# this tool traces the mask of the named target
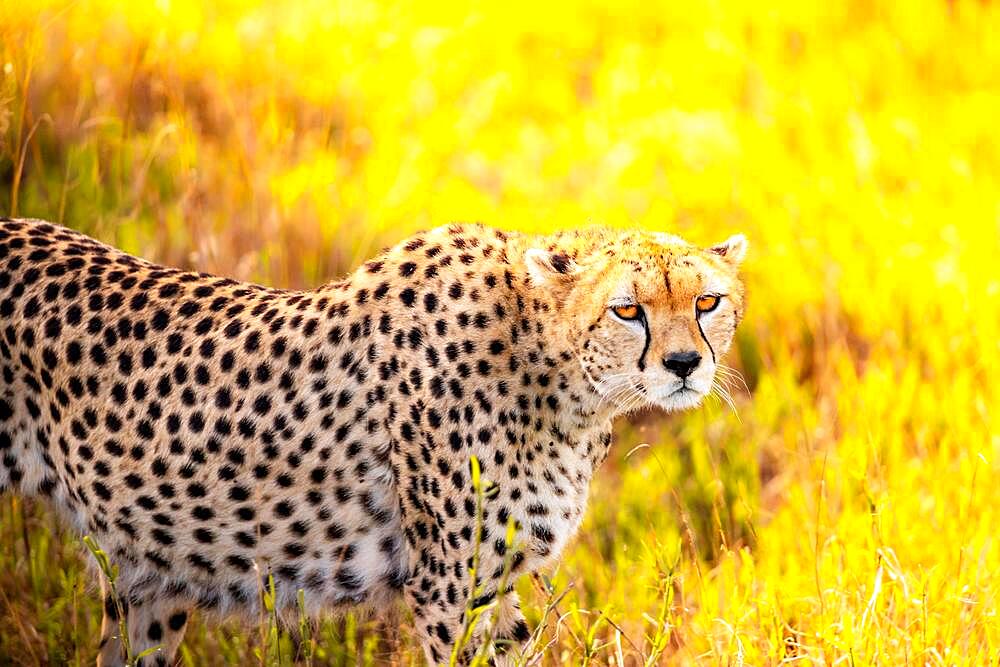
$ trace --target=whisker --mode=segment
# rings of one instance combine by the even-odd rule
[[[731,367],[721,363],[717,363],[716,367],[717,373],[739,382],[747,394],[751,396],[751,392],[741,372]]]
[[[713,383],[710,393],[718,396],[728,405],[739,422],[742,423],[740,416],[732,397],[728,390],[718,383],[714,382]]]

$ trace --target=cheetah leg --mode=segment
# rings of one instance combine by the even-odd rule
[[[494,664],[498,667],[506,667],[520,664],[523,652],[531,636],[531,632],[521,611],[518,595],[512,591],[502,596],[495,611],[494,624],[491,632],[494,649]]]
[[[464,642],[454,664],[460,666],[472,664],[476,656],[485,657],[487,661],[478,663],[494,665],[498,667],[512,667],[519,663],[525,644],[531,634],[520,608],[517,592],[511,591],[500,597],[492,611],[479,618],[470,638]],[[415,625],[429,665],[449,665],[454,648],[467,628],[464,600],[450,606],[416,577],[407,585],[406,594],[407,602],[415,614]],[[491,603],[493,595],[487,597],[476,605]],[[488,640],[491,646],[484,648],[483,643]]]
[[[461,645],[460,655],[456,655],[455,665],[468,666],[478,656],[494,664],[511,664],[511,657],[520,655],[524,641],[530,634],[520,611],[517,597],[510,585],[526,571],[520,567],[525,559],[520,552],[509,553],[503,531],[491,532],[489,525],[484,524],[478,546],[471,538],[473,524],[470,518],[460,531],[443,534],[440,527],[456,524],[444,518],[456,516],[456,507],[451,496],[446,497],[436,490],[453,484],[465,491],[465,486],[450,479],[442,480],[440,487],[428,484],[426,477],[407,473],[410,461],[393,462],[404,473],[396,484],[406,490],[402,495],[402,525],[409,542],[408,578],[404,586],[404,598],[414,616],[414,625],[429,665],[450,665],[454,647]],[[476,590],[472,608],[491,607],[478,617],[472,632],[467,632],[466,614],[469,592],[473,586]],[[476,560],[478,574],[474,577],[470,569]],[[465,507],[475,502],[471,495],[465,498]],[[497,599],[497,590],[508,591]]]
[[[175,657],[186,628],[189,612],[184,603],[173,599],[147,601],[126,607],[125,613],[131,651],[133,656],[137,656],[150,649],[155,649],[140,660],[136,665],[163,667],[174,664]],[[97,663],[98,667],[123,667],[126,663],[125,649],[120,637],[117,607],[109,596],[105,595],[105,601],[101,632],[101,645]],[[102,594],[106,591],[102,581]]]
[[[441,600],[439,591],[432,590],[427,584],[428,580],[420,576],[418,571],[418,576],[412,576],[405,586],[404,594],[407,606],[413,611],[415,628],[426,657],[427,665],[436,667],[449,664],[453,643],[461,629],[461,609],[451,605],[447,605]]]

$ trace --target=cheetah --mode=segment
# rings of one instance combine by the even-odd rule
[[[516,578],[553,562],[579,527],[592,475],[608,454],[613,418],[641,406],[675,411],[694,407],[711,391],[718,360],[729,348],[745,306],[739,270],[748,244],[741,234],[704,250],[669,234],[597,228],[539,236],[457,224],[417,234],[363,264],[347,277],[310,291],[282,290],[151,264],[61,226],[34,219],[0,220],[0,489],[47,500],[74,529],[93,538],[119,568],[117,587],[122,606],[106,601],[98,665],[124,665],[117,614],[124,612],[133,654],[156,648],[145,664],[171,665],[193,611],[218,617],[258,614],[262,577],[274,577],[278,609],[294,610],[301,589],[310,615],[367,609],[379,614],[405,601],[429,664],[467,664],[478,655],[507,665],[532,637],[512,587]],[[487,609],[472,623],[470,609]]]

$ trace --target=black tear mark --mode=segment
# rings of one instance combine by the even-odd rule
[[[647,318],[646,318],[644,310],[640,310],[641,315],[640,315],[645,334],[645,342],[644,347],[638,362],[638,368],[640,372],[644,371],[646,366],[645,361],[645,357],[649,349],[651,342],[651,335]]]
[[[664,273],[665,282],[665,286],[668,293],[672,295],[672,288],[670,279],[669,270]]]
[[[710,343],[705,335],[700,323],[700,319],[696,315],[696,323],[700,334],[702,339],[706,344],[710,351],[713,363],[714,365],[716,362],[716,357],[713,349]]]

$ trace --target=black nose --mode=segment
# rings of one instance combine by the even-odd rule
[[[700,354],[694,351],[673,353],[664,358],[663,363],[667,370],[671,371],[679,377],[684,378],[690,375],[699,364],[702,358]]]

